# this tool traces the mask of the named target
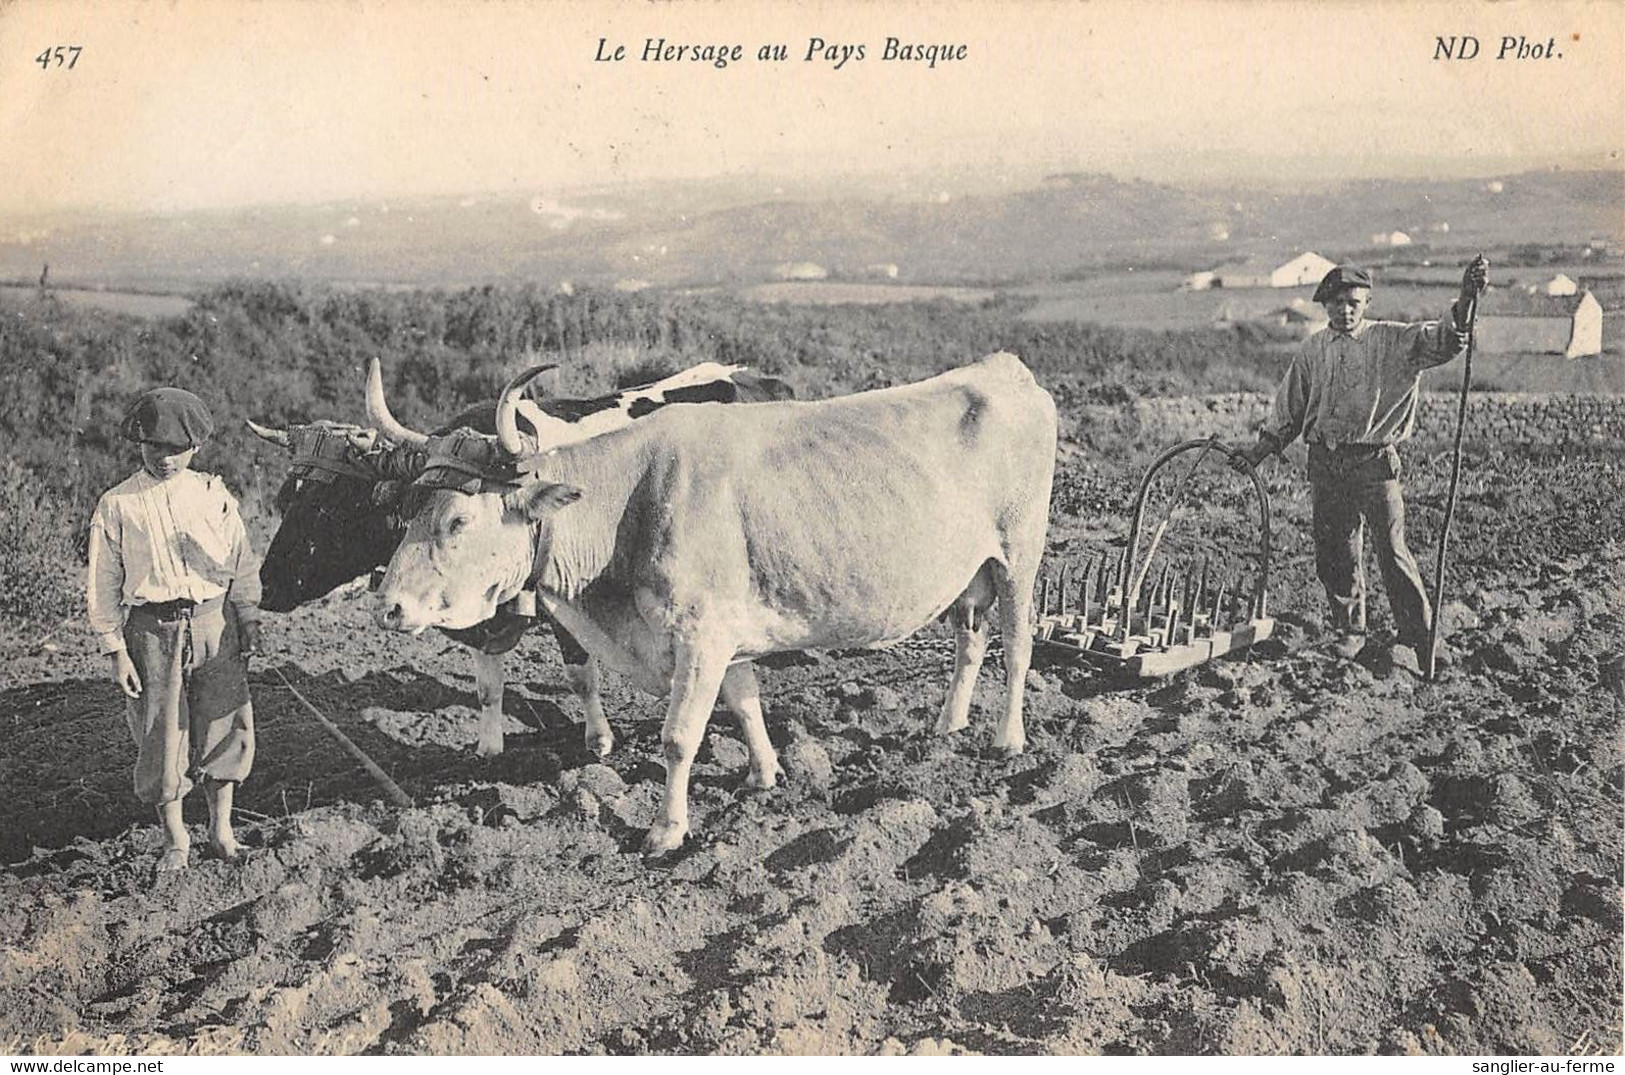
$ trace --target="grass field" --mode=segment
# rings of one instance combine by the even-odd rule
[[[1126,328],[1179,329],[1205,327],[1216,323],[1261,320],[1297,301],[1311,302],[1314,288],[1216,288],[1198,291],[1182,290],[1180,284],[1186,274],[1164,271],[1104,275],[1083,281],[1048,283],[1015,290],[1015,294],[1037,300],[1024,317],[1037,322],[1086,321]],[[1455,298],[1452,287],[1408,284],[1376,293],[1370,315],[1380,318],[1442,311]]]
[[[741,289],[738,293],[741,298],[754,302],[808,305],[830,305],[851,304],[872,305],[929,301],[940,299],[969,303],[983,302],[994,296],[992,290],[954,286],[929,286],[831,281],[788,281],[756,285]]]
[[[1570,359],[1548,354],[1475,354],[1473,361],[1473,387],[1479,390],[1535,393],[1625,395],[1625,356],[1615,350],[1598,356]],[[1458,361],[1423,374],[1423,389],[1429,391],[1455,391],[1459,389],[1462,367]]]
[[[54,287],[49,289],[49,294],[64,303],[74,306],[103,310],[146,318],[157,318],[183,315],[194,304],[188,296]],[[14,307],[34,298],[38,292],[37,287],[7,284],[0,284],[0,307]]]
[[[1262,320],[1297,300],[1310,301],[1313,288],[1180,290],[1183,274],[1167,271],[1110,273],[1080,281],[1054,282],[1019,289],[1014,294],[1035,300],[1024,319],[1040,322],[1089,322],[1125,328],[1165,330],[1198,328],[1222,323]],[[1556,354],[1510,353],[1477,353],[1474,360],[1474,387],[1482,390],[1625,395],[1625,310],[1604,314],[1603,355],[1570,360]],[[1441,315],[1455,299],[1458,270],[1431,266],[1373,294],[1372,317],[1407,320]],[[1529,284],[1548,279],[1557,272],[1580,273],[1577,265],[1533,268],[1518,267],[1506,269],[1505,284]],[[1455,390],[1461,380],[1459,362],[1424,375],[1425,390]],[[1283,353],[1294,345],[1283,341]]]

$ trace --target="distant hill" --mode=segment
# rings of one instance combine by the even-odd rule
[[[752,179],[654,184],[542,194],[347,202],[139,216],[91,215],[43,220],[0,220],[0,280],[31,283],[48,262],[53,282],[185,291],[230,277],[291,277],[350,284],[457,285],[527,281],[711,286],[766,281],[784,264],[813,264],[837,279],[875,277],[926,283],[1003,283],[1050,279],[1106,267],[1191,269],[1311,248],[1335,257],[1366,252],[1376,234],[1403,230],[1421,248],[1460,250],[1516,244],[1575,245],[1603,235],[1617,242],[1625,173],[1551,171],[1491,179],[1368,181],[1312,190],[1190,189],[1084,173],[1053,175],[1032,189],[918,189],[806,186]]]

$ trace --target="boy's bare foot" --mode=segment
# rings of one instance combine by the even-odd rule
[[[213,856],[225,862],[237,862],[241,857],[241,848],[235,838],[231,815],[235,782],[209,780],[206,784],[208,791],[209,821],[208,847]]]

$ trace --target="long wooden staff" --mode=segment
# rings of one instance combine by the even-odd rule
[[[1444,518],[1439,540],[1435,574],[1435,591],[1423,670],[1426,681],[1435,680],[1438,639],[1444,595],[1445,571],[1449,535],[1456,503],[1462,462],[1462,447],[1476,333],[1475,329],[1479,292],[1476,288],[1468,303],[1468,339],[1453,448],[1452,469]]]

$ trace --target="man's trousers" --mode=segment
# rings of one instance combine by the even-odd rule
[[[1308,474],[1311,486],[1317,574],[1329,597],[1331,629],[1339,633],[1363,634],[1366,629],[1364,574],[1361,564],[1364,532],[1368,526],[1374,540],[1384,584],[1394,616],[1398,642],[1420,648],[1427,642],[1430,607],[1417,562],[1407,545],[1398,453],[1393,446],[1346,445],[1335,448],[1310,444]]]

